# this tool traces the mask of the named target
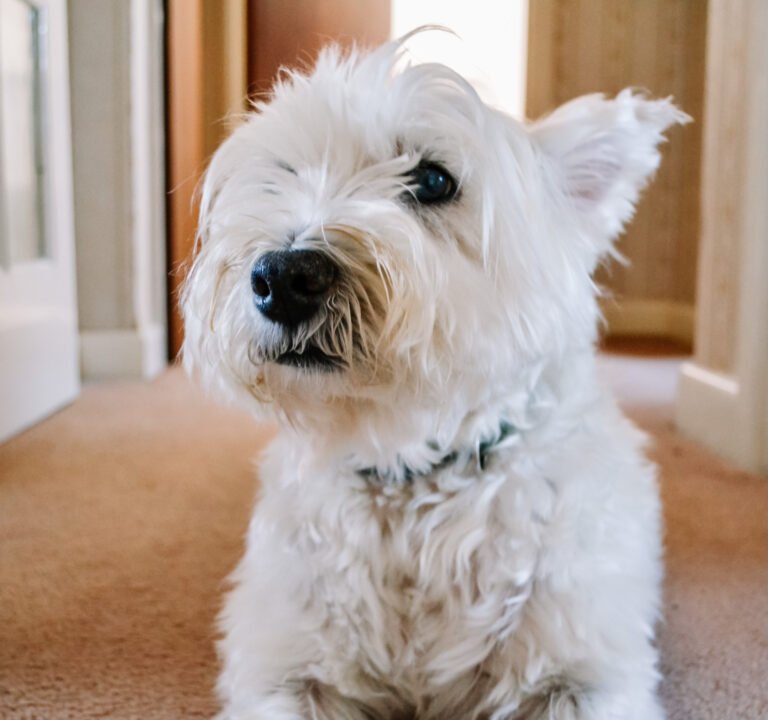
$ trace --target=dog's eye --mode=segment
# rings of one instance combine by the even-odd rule
[[[457,189],[456,183],[452,176],[441,166],[432,162],[422,161],[414,169],[411,176],[413,185],[412,196],[421,204],[431,204],[450,200],[455,196]]]

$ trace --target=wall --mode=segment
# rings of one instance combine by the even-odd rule
[[[640,203],[636,217],[618,247],[631,263],[626,267],[615,264],[598,276],[601,284],[612,292],[616,300],[604,304],[610,330],[616,333],[669,335],[689,342],[692,338],[699,223],[700,158],[703,99],[707,3],[703,0],[537,0],[531,4],[529,48],[527,114],[534,118],[578,95],[598,91],[614,94],[628,85],[647,89],[654,97],[673,95],[678,105],[694,118],[694,125],[671,128],[660,171]]]
[[[85,379],[124,377],[150,377],[165,367],[165,255],[163,119],[162,0],[69,0],[70,64],[78,305],[81,348],[81,372]]]

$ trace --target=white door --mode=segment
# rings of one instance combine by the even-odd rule
[[[79,392],[70,130],[66,0],[0,0],[0,440],[7,438],[72,400]]]

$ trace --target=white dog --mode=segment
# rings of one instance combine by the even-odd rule
[[[402,43],[390,43],[367,55],[326,49],[311,74],[290,73],[214,156],[205,180],[200,225],[200,246],[183,298],[186,361],[208,385],[249,406],[258,417],[277,417],[282,430],[262,462],[263,488],[222,618],[220,691],[226,720],[534,719],[657,720],[664,715],[655,694],[658,677],[654,627],[660,611],[661,552],[659,499],[654,469],[642,458],[643,437],[622,416],[596,378],[594,351],[598,310],[592,273],[630,217],[642,186],[658,165],[663,130],[688,118],[667,100],[651,101],[626,90],[610,101],[597,94],[572,101],[541,121],[524,125],[485,105],[466,81],[442,65],[402,66]]]

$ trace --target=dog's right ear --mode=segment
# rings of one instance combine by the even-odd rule
[[[532,138],[549,161],[547,165],[552,167],[558,188],[591,230],[600,236],[599,242],[608,243],[597,252],[605,252],[633,214],[638,196],[660,163],[659,144],[664,141],[664,131],[674,124],[688,123],[692,119],[673,105],[670,99],[650,100],[624,89],[613,101],[601,95],[587,95],[569,102],[529,127]]]

